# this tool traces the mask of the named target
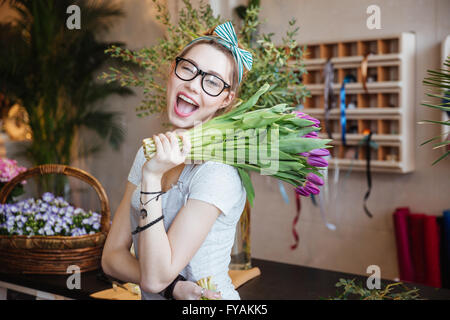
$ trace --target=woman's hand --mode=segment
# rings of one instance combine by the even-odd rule
[[[180,149],[176,133],[172,132],[167,132],[164,134],[152,135],[156,146],[156,155],[144,163],[142,170],[143,176],[150,175],[160,177],[167,171],[179,165],[184,162],[191,149],[191,142],[187,130],[179,134],[181,137],[183,145],[181,151]]]
[[[174,299],[179,300],[200,300],[202,296],[202,287],[191,281],[178,281],[175,285],[173,292]],[[212,290],[205,289],[203,293],[203,297],[205,297],[209,299],[214,300],[222,299],[220,292],[210,291]]]

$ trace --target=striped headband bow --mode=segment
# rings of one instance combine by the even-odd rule
[[[231,51],[237,63],[238,67],[238,80],[240,84],[243,74],[243,70],[244,66],[249,72],[251,70],[253,61],[251,53],[245,50],[238,47],[237,35],[236,34],[232,23],[229,21],[216,27],[214,31],[219,38],[211,36],[203,36],[195,39],[188,44],[188,46],[197,41],[203,39],[215,39],[222,45]]]

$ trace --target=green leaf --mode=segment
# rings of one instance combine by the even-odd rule
[[[248,172],[244,169],[238,167],[237,169],[239,174],[241,178],[245,189],[247,194],[247,198],[251,207],[253,207],[253,201],[255,197],[255,193],[250,176]]]
[[[417,123],[422,124],[424,123],[422,122],[432,123],[446,125],[450,125],[450,120],[448,120],[444,122],[445,121],[441,121],[425,120],[421,120],[421,121]]]

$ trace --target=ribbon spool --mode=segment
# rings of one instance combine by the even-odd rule
[[[333,92],[332,85],[334,81],[334,68],[330,58],[329,58],[324,67],[323,74],[324,72],[324,102],[325,116],[324,114],[325,122],[325,128],[329,139],[332,139],[332,135],[330,127],[329,118],[329,112],[333,107],[334,99],[335,101]]]
[[[341,134],[341,138],[343,146],[346,146],[346,115],[345,111],[346,107],[346,93],[345,84],[348,83],[352,82],[356,82],[356,80],[354,76],[350,74],[350,75],[345,76],[345,77],[342,83],[340,91],[340,110]]]
[[[372,136],[373,133],[369,130],[365,130],[363,133],[367,135],[362,139],[361,143],[364,143],[366,147],[366,174],[368,186],[368,190],[364,196],[364,202],[363,207],[366,214],[371,218],[373,217],[373,216],[369,210],[368,210],[366,202],[370,195],[371,190],[372,186],[371,171],[371,166],[370,162],[371,158],[371,147],[378,148],[377,144],[371,140]]]
[[[369,53],[365,54],[361,63],[361,71],[362,85],[365,93],[368,93],[367,84],[366,85],[367,81],[368,65],[368,59]]]

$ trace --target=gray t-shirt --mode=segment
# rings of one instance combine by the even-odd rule
[[[188,199],[197,199],[215,205],[221,212],[201,246],[187,266],[180,273],[187,279],[194,282],[205,277],[212,276],[212,280],[222,294],[223,299],[240,299],[239,293],[235,289],[228,274],[231,250],[234,243],[236,226],[246,203],[246,192],[236,168],[226,164],[211,161],[207,161],[200,164],[186,164],[177,183],[161,196],[162,202],[162,212],[164,216],[164,224],[166,231],[170,228],[171,223],[179,211],[185,204]],[[142,173],[142,167],[146,160],[142,145],[138,151],[128,177],[129,181],[137,186],[132,196],[130,215],[132,231],[137,227],[140,207],[140,188]],[[157,299],[162,299],[161,295],[142,291],[142,299],[146,300]],[[138,235],[134,235],[133,240],[136,256],[138,251]]]

